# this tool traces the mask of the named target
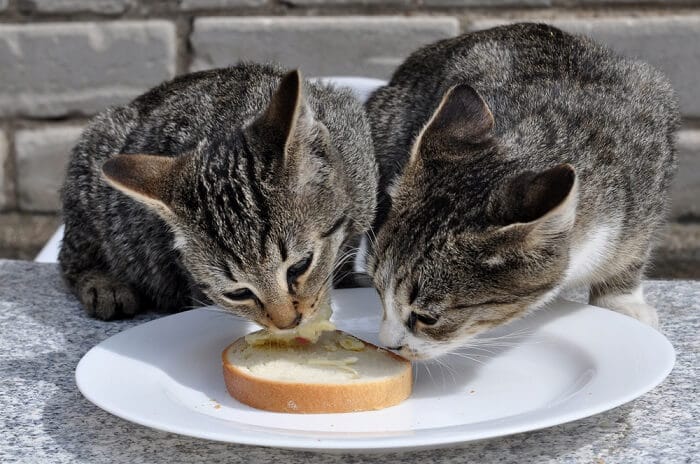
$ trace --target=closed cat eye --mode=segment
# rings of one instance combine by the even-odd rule
[[[255,294],[249,289],[245,288],[242,288],[235,291],[231,292],[224,293],[224,297],[231,300],[238,301],[248,300],[251,299],[255,300],[256,298]]]
[[[288,268],[286,278],[287,276],[287,285],[291,288],[298,278],[300,276],[304,274],[309,268],[313,258],[313,254],[309,254],[309,255],[299,261]]]
[[[434,325],[438,322],[438,318],[436,317],[426,315],[417,313],[415,311],[410,313],[407,322],[407,326],[410,330],[414,331],[417,321],[423,324],[429,326]]]

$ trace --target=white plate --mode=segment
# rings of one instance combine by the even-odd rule
[[[263,412],[247,407],[228,396],[222,378],[220,353],[229,342],[255,328],[216,309],[198,309],[158,319],[114,335],[89,351],[76,368],[76,383],[84,396],[99,407],[126,420],[165,431],[220,441],[294,449],[336,451],[344,450],[375,451],[437,447],[538,429],[586,417],[616,407],[641,395],[660,383],[671,370],[676,356],[671,345],[660,333],[624,315],[581,304],[561,302],[488,335],[496,338],[487,352],[481,348],[464,351],[479,362],[454,355],[441,360],[447,367],[436,364],[417,365],[414,392],[405,403],[380,411],[343,414],[302,415]],[[374,289],[335,290],[333,297],[334,317],[339,327],[375,343],[380,305]]]

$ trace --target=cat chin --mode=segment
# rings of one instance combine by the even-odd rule
[[[417,361],[424,361],[440,357],[448,354],[451,350],[444,350],[441,346],[427,347],[418,350],[412,347],[407,346],[402,348],[399,352],[401,356],[407,359]]]
[[[462,346],[466,343],[468,339],[462,339],[452,340],[448,342],[442,342],[438,343],[416,337],[412,333],[404,337],[405,342],[398,354],[410,360],[428,360],[440,357],[450,353]]]

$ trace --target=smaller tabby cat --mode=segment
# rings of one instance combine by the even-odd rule
[[[656,327],[657,312],[643,300],[641,281],[653,238],[665,213],[668,189],[675,168],[674,135],[680,120],[672,88],[661,74],[644,63],[619,57],[586,38],[568,34],[547,25],[516,24],[441,41],[417,51],[396,71],[389,85],[375,92],[366,105],[380,168],[381,198],[376,237],[369,240],[365,264],[385,304],[380,339],[413,359],[436,357],[465,344],[470,337],[542,306],[564,288],[590,286],[590,303],[624,313]]]
[[[65,231],[60,257],[63,275],[89,314],[102,319],[130,316],[144,308],[177,310],[207,300],[270,328],[290,328],[311,317],[327,297],[332,273],[339,251],[347,239],[368,229],[375,213],[377,177],[369,126],[361,106],[349,92],[303,81],[297,71],[287,73],[274,66],[243,64],[233,67],[185,75],[152,90],[125,106],[110,109],[95,118],[84,132],[73,153],[63,191]]]

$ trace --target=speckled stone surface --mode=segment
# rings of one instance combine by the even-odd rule
[[[660,386],[633,402],[605,413],[575,422],[539,431],[469,444],[461,448],[382,455],[329,455],[218,443],[160,432],[127,422],[97,408],[80,395],[74,381],[74,369],[84,353],[107,337],[156,317],[151,313],[129,321],[101,322],[85,318],[75,299],[65,289],[55,265],[0,260],[0,462],[169,463],[226,462],[303,464],[380,462],[385,463],[467,463],[556,463],[566,462],[599,463],[700,462],[700,390],[698,375],[700,356],[700,282],[682,281],[651,281],[646,284],[647,299],[659,309],[662,330],[677,350],[677,363],[672,373]]]

